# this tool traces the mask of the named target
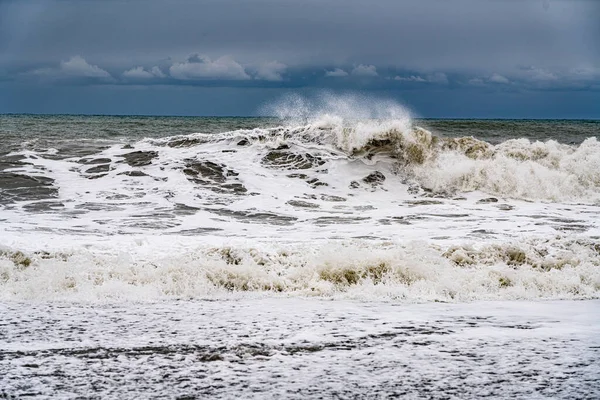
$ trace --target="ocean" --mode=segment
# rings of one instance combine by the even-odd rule
[[[600,398],[600,167],[600,121],[530,120],[441,120],[412,118],[403,108],[384,104],[376,114],[346,107],[261,118],[32,115],[0,115],[0,398],[379,398]]]

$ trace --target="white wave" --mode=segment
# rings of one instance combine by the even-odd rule
[[[477,190],[500,196],[538,200],[563,201],[581,200],[586,201],[598,201],[600,197],[600,143],[594,138],[589,138],[578,146],[563,145],[553,141],[533,143],[526,139],[510,140],[495,146],[488,146],[487,153],[480,157],[470,157],[465,153],[457,151],[442,151],[422,165],[410,166],[416,180],[424,187],[439,192],[464,192]]]
[[[72,248],[50,253],[3,248],[0,254],[0,300],[150,301],[172,298],[202,298],[232,295],[279,294],[289,296],[315,296],[333,298],[384,299],[409,302],[526,299],[587,299],[600,297],[600,244],[592,241],[555,238],[551,240],[533,238],[517,242],[457,245],[446,248],[421,242],[402,244],[389,242],[341,241],[305,244],[272,245],[262,242],[166,250],[149,245],[118,251],[113,247]]]
[[[315,99],[311,100],[298,96],[289,96],[267,107],[265,111],[280,118],[291,132],[307,134],[310,141],[317,137],[350,154],[360,150],[374,140],[388,140],[396,138],[403,133],[409,133],[412,129],[412,118],[409,110],[395,101],[355,95],[348,95],[342,96],[325,93]]]
[[[248,140],[257,152],[284,145],[298,145],[297,151],[319,150],[326,161],[339,158],[340,152],[351,162],[356,159],[372,165],[371,157],[376,154],[377,160],[393,165],[404,180],[411,179],[423,188],[437,193],[454,194],[462,192],[480,191],[494,195],[520,199],[555,201],[581,201],[596,202],[600,200],[600,143],[591,137],[578,146],[562,144],[555,141],[542,142],[525,139],[511,139],[495,146],[470,137],[448,138],[437,137],[433,133],[414,125],[409,111],[397,103],[354,96],[332,96],[324,95],[314,103],[300,97],[291,97],[273,106],[271,111],[281,117],[286,124],[275,128],[230,132],[218,135],[191,135],[189,139],[197,139],[203,143],[207,141],[223,141],[223,146],[231,145],[242,139]],[[162,139],[163,144],[173,139]]]

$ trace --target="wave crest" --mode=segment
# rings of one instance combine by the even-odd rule
[[[445,249],[419,242],[402,245],[394,243],[331,242],[318,245],[242,246],[209,247],[161,257],[132,253],[111,253],[81,249],[67,253],[27,253],[5,248],[0,255],[0,298],[7,300],[24,299],[69,300],[157,300],[165,298],[198,298],[235,293],[280,293],[287,295],[357,298],[378,298],[402,300],[410,302],[435,301],[464,301],[489,299],[527,299],[598,298],[600,294],[600,244],[594,241],[555,238],[550,240],[530,239],[512,243],[454,245]]]
[[[284,147],[295,146],[295,151],[318,153],[326,158],[337,159],[341,156],[351,161],[358,159],[372,166],[375,161],[389,164],[406,179],[413,181],[428,192],[450,195],[462,192],[481,191],[498,196],[537,200],[562,201],[580,200],[597,201],[600,190],[600,143],[594,138],[589,138],[579,145],[569,145],[550,140],[546,142],[532,141],[528,139],[511,139],[496,145],[471,137],[441,137],[419,126],[414,126],[410,120],[348,120],[338,116],[326,115],[311,124],[232,132],[216,135],[195,134],[190,136],[165,139],[159,144],[168,145],[187,143],[202,145],[211,142],[222,142],[226,145],[249,145],[258,152]]]

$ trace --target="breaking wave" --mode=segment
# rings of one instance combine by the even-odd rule
[[[276,128],[229,132],[217,135],[196,134],[158,140],[154,143],[172,146],[212,143],[217,141],[227,145],[236,144],[254,146],[257,151],[284,149],[300,158],[315,156],[324,162],[342,157],[349,161],[358,160],[370,165],[377,163],[387,164],[408,183],[413,183],[425,190],[434,194],[450,196],[465,192],[480,191],[493,195],[518,199],[557,201],[598,201],[600,197],[600,144],[595,137],[588,138],[578,145],[563,144],[553,140],[543,142],[526,139],[511,139],[495,145],[470,137],[440,137],[421,127],[414,125],[408,113],[402,108],[396,110],[390,105],[386,117],[365,119],[360,114],[353,118],[347,115],[323,113],[313,117],[293,118],[287,122],[306,121],[304,125],[283,125]]]
[[[153,254],[76,250],[61,252],[23,252],[4,247],[0,253],[0,298],[4,300],[26,299],[95,301],[100,300],[157,300],[171,298],[193,299],[244,293],[367,299],[390,299],[410,302],[439,301],[447,302],[501,299],[575,299],[598,298],[600,294],[600,243],[588,240],[576,240],[557,237],[550,240],[532,239],[517,243],[456,245],[445,248],[421,242],[413,242],[402,245],[395,243],[331,242],[314,245],[275,245],[201,247],[178,254],[160,257]]]

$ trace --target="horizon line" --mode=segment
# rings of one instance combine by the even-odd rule
[[[80,117],[127,117],[156,118],[240,118],[253,119],[268,118],[286,120],[282,118],[272,115],[187,115],[165,114],[112,114],[108,113],[104,114],[100,113],[27,113],[5,112],[0,112],[0,116],[57,116]],[[419,120],[480,120],[533,121],[600,121],[600,117],[554,118],[524,117],[515,118],[507,117],[414,117],[410,119]]]

